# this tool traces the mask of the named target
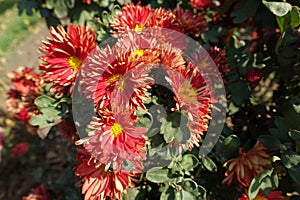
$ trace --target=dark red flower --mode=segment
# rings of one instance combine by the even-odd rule
[[[33,188],[31,189],[31,193],[27,196],[26,197],[22,197],[22,200],[51,200],[50,195],[48,193],[44,184],[41,184],[41,185],[35,188]]]
[[[209,54],[211,58],[212,58],[221,74],[222,77],[226,76],[230,70],[228,66],[228,61],[227,59],[225,50],[223,50],[219,48],[216,46],[212,46],[208,51]]]
[[[212,0],[190,0],[189,4],[194,8],[199,9],[204,9],[212,5]]]
[[[13,147],[10,151],[13,155],[18,156],[23,156],[29,151],[29,147],[27,143],[23,142],[21,142],[19,143]]]
[[[263,77],[263,73],[261,69],[257,68],[253,68],[251,69],[248,71],[247,71],[246,75],[246,79],[249,83],[253,84],[257,84],[262,78]]]
[[[24,125],[28,125],[28,122],[30,118],[40,113],[39,109],[37,107],[34,103],[34,100],[41,94],[43,83],[40,78],[40,75],[34,72],[34,68],[24,68],[20,68],[12,72],[10,76],[11,80],[14,86],[8,90],[8,96],[6,101],[7,111],[13,114],[14,118],[21,121]],[[34,134],[35,131],[31,132]]]
[[[173,11],[176,17],[176,19],[174,23],[175,24],[186,33],[189,34],[202,34],[206,29],[208,25],[207,21],[204,16],[205,15],[200,14],[196,15],[189,11],[185,12],[179,5]]]

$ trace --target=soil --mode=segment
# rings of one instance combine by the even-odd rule
[[[14,48],[15,50],[11,50],[7,56],[8,57],[0,57],[0,109],[5,109],[5,103],[6,92],[5,90],[9,87],[10,83],[7,74],[13,70],[17,69],[19,67],[24,66],[29,67],[33,67],[33,66],[37,68],[39,60],[38,57],[41,55],[38,48],[42,44],[42,40],[45,40],[49,33],[48,29],[45,22],[42,21],[37,24],[31,29],[29,34],[18,46],[18,48]]]

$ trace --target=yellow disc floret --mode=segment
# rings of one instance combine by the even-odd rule
[[[114,123],[110,130],[112,134],[116,137],[117,137],[121,134],[123,130],[120,124],[118,123]]]
[[[108,79],[108,83],[111,84],[112,84],[119,80],[122,76],[121,74],[115,74],[113,75]]]
[[[67,61],[68,65],[75,71],[77,71],[80,67],[82,63],[82,60],[80,58],[73,56],[72,56],[68,58]]]
[[[139,50],[135,50],[133,53],[133,57],[137,57],[135,56],[142,57],[144,54],[144,50],[142,49],[137,49]]]
[[[179,88],[179,96],[184,99],[185,102],[190,103],[196,103],[197,101],[197,90],[190,85],[191,84],[183,83]]]
[[[140,24],[136,24],[135,26],[135,30],[139,32],[141,32],[143,30],[143,26]]]

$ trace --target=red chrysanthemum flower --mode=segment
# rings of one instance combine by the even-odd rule
[[[13,84],[12,88],[8,90],[8,97],[6,101],[7,111],[13,114],[14,118],[20,120],[23,124],[28,125],[28,120],[32,117],[40,113],[39,109],[37,107],[34,103],[34,99],[40,95],[42,88],[43,84],[40,78],[39,74],[35,73],[33,68],[23,68],[13,71],[10,77]]]
[[[45,62],[39,66],[42,71],[43,69],[42,77],[46,83],[53,83],[53,88],[51,89],[57,92],[64,92],[65,88],[71,93],[78,70],[80,68],[83,61],[92,50],[97,46],[96,39],[96,35],[95,31],[86,27],[82,27],[78,25],[69,24],[67,31],[67,33],[61,25],[56,28],[51,27],[50,30],[51,38],[48,38],[48,41],[43,41],[44,46],[40,47],[40,50],[46,55],[39,57]]]
[[[198,9],[204,9],[212,5],[212,0],[190,0],[189,3],[193,8]]]
[[[134,182],[139,182],[134,177],[137,175],[130,173],[122,171],[114,171],[106,170],[104,165],[97,160],[91,157],[90,153],[88,153],[85,149],[79,148],[77,157],[75,160],[80,164],[74,169],[76,177],[77,176],[83,179],[81,180],[82,188],[82,194],[84,194],[84,200],[105,200],[108,196],[112,199],[122,199],[121,194],[126,192],[126,190],[135,186]]]
[[[249,70],[248,70],[246,74],[246,79],[249,83],[253,84],[257,84],[262,78],[263,77],[263,73],[261,69],[257,68],[253,68]]]
[[[31,193],[27,196],[26,197],[22,197],[22,200],[51,200],[51,198],[46,189],[46,188],[45,184],[41,184],[41,185],[35,188],[33,188],[31,189]]]
[[[282,196],[282,192],[280,191],[274,191],[270,192],[267,196],[264,196],[260,190],[259,194],[252,200],[283,200],[284,198]],[[242,197],[238,198],[238,200],[250,200],[247,194],[243,194]]]
[[[18,156],[24,156],[29,150],[28,144],[24,142],[19,142],[21,143],[16,144],[10,151],[13,155]]]
[[[23,68],[21,68],[12,72],[9,76],[10,79],[13,84],[13,87],[22,94],[26,94],[30,91],[37,91],[37,92],[41,89],[42,85],[41,78],[40,80],[40,75],[34,72],[34,67],[29,68],[27,67]]]
[[[150,87],[153,81],[148,75],[152,66],[157,60],[157,56],[152,56],[151,50],[138,49],[132,52],[122,53],[121,48],[111,48],[108,46],[103,50],[96,48],[86,60],[83,67],[83,81],[82,86],[86,91],[87,97],[93,99],[95,104],[96,109],[99,114],[102,114],[102,110],[108,107],[111,101],[129,106],[130,108],[135,110],[139,107],[145,109],[143,102],[147,96],[146,92]]]
[[[210,47],[210,49],[208,51],[209,54],[211,58],[212,58],[218,69],[221,74],[222,77],[224,77],[231,71],[228,66],[228,61],[227,59],[225,50],[223,50],[217,47],[218,46],[212,46],[214,47]]]
[[[169,77],[167,78],[169,82],[172,87],[175,97],[176,103],[176,110],[180,111],[188,117],[188,125],[190,129],[191,134],[190,138],[187,142],[188,149],[192,149],[193,145],[199,146],[199,142],[203,133],[207,130],[210,117],[209,115],[211,111],[210,109],[211,105],[210,97],[210,93],[203,78],[198,70],[190,62],[185,68],[181,69],[179,68],[171,70],[166,69]]]
[[[123,6],[122,11],[122,12],[118,14],[118,17],[113,17],[113,19],[111,22],[111,27],[120,33],[123,32],[134,29],[134,30],[138,31],[142,31],[144,27],[148,27],[149,22],[149,18],[153,15],[153,10],[147,7],[143,6],[139,4],[135,5],[132,3],[128,3]]]
[[[146,158],[145,155],[146,150],[145,145],[146,141],[143,135],[147,130],[147,128],[140,127],[136,127],[131,117],[129,112],[124,109],[122,111],[118,106],[112,115],[113,117],[103,120],[97,118],[93,118],[93,120],[88,127],[89,129],[89,137],[80,140],[75,144],[84,144],[84,146],[99,162],[112,167],[118,170],[122,170],[124,162],[129,161],[135,165],[135,169],[139,170],[143,168],[142,161]]]
[[[114,17],[111,23],[111,27],[119,33],[125,32],[129,30],[137,30],[135,31],[140,32],[147,28],[166,28],[175,30],[179,30],[177,26],[173,23],[175,19],[175,15],[170,11],[168,11],[162,8],[153,9],[143,6],[139,4],[135,5],[132,3],[128,3],[122,8],[122,12],[118,14],[118,17]]]
[[[189,11],[185,12],[179,5],[173,11],[176,17],[176,19],[174,23],[175,24],[186,33],[189,34],[201,34],[205,31],[208,26],[207,20],[205,19],[204,15],[200,14],[196,15]]]
[[[244,187],[249,187],[250,184],[253,178],[259,173],[267,168],[268,168],[271,163],[270,159],[269,161],[270,156],[267,152],[267,150],[261,143],[257,142],[253,148],[249,151],[245,153],[243,148],[240,148],[240,153],[239,157],[231,159],[224,163],[224,167],[228,165],[229,164],[228,170],[226,171],[225,176],[226,176],[222,182],[222,184],[229,185],[227,186],[231,185],[235,180],[239,184]]]

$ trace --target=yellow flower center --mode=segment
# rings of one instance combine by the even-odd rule
[[[144,54],[144,50],[143,49],[139,49],[134,51],[132,56],[134,57],[139,56],[137,57],[142,57]]]
[[[116,74],[112,76],[108,79],[108,83],[111,84],[112,84],[119,80],[122,76],[121,74]]]
[[[67,61],[68,65],[75,71],[77,71],[80,67],[82,63],[82,60],[80,58],[73,56],[72,56],[68,58]]]
[[[195,103],[197,100],[197,90],[190,85],[191,84],[183,83],[179,88],[179,96],[184,99],[185,102],[191,103]]]
[[[118,137],[121,133],[123,129],[122,128],[120,124],[118,123],[114,123],[112,127],[111,126],[111,130],[110,130],[112,134],[116,137]]]
[[[135,26],[135,30],[139,32],[141,32],[143,30],[143,26],[140,24],[136,24]]]

